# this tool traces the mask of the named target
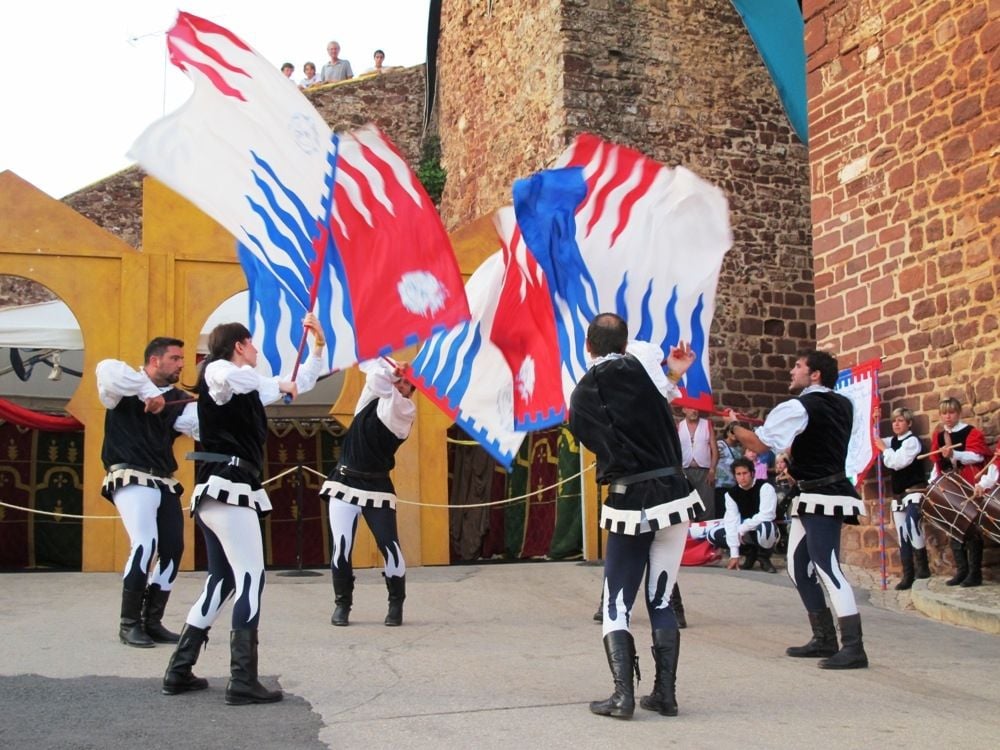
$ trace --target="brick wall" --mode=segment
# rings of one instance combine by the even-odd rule
[[[937,422],[937,404],[942,396],[957,396],[965,405],[964,419],[984,430],[992,442],[1000,433],[1000,307],[996,301],[1000,269],[1000,193],[998,189],[1000,141],[1000,3],[995,0],[805,0],[817,333],[820,344],[838,353],[843,364],[884,356],[880,390],[885,403],[882,428],[887,435],[890,408],[906,405],[920,415],[916,428],[926,438]],[[871,566],[878,565],[877,532],[872,526],[845,531],[846,562]],[[940,567],[941,538],[935,534],[932,560]],[[865,494],[874,512],[876,489],[869,485]]]
[[[767,409],[786,394],[792,354],[814,344],[807,150],[793,136],[769,75],[729,0],[524,0],[495,4],[456,1],[443,3],[441,22],[439,124],[448,179],[442,210],[447,226],[454,227],[509,204],[512,180],[548,166],[578,132],[589,131],[640,150],[667,165],[684,164],[723,189],[730,202],[735,244],[723,265],[711,342],[711,371],[718,402],[737,407]]]

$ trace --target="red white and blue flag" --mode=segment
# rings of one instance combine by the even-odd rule
[[[274,372],[287,372],[294,364],[304,310],[315,310],[328,340],[327,363],[333,371],[420,340],[469,316],[454,255],[434,206],[394,147],[374,127],[336,137],[309,101],[275,67],[227,29],[182,11],[166,38],[171,61],[192,79],[195,92],[181,108],[147,128],[129,152],[147,171],[199,207],[234,235],[251,291],[251,327]]]
[[[413,361],[410,376],[416,385],[468,434],[477,440],[500,464],[509,469],[527,432],[562,423],[565,417],[558,350],[555,344],[555,321],[544,276],[527,249],[514,220],[513,209],[509,206],[496,213],[494,221],[503,248],[492,255],[473,273],[465,288],[473,317],[468,323],[429,338]]]
[[[874,359],[840,371],[834,390],[850,400],[854,410],[853,424],[845,470],[849,477],[853,477],[855,484],[860,484],[878,457],[878,453],[872,438],[876,429],[875,414],[880,402],[878,390],[878,378],[881,366],[881,359]]]
[[[716,287],[723,257],[732,245],[727,202],[721,191],[682,167],[670,169],[633,150],[584,134],[557,161],[557,168],[540,172],[514,184],[514,207],[525,241],[545,273],[554,304],[566,397],[586,371],[585,335],[590,320],[600,312],[616,312],[628,321],[630,338],[651,342],[667,353],[682,340],[689,342],[697,358],[680,383],[683,397],[674,403],[708,411],[713,409],[708,364],[708,336],[714,312]]]

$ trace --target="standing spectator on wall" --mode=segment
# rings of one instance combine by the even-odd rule
[[[699,521],[715,517],[717,513],[714,504],[715,467],[718,461],[718,450],[714,441],[711,423],[702,417],[697,409],[685,408],[682,411],[684,418],[677,427],[682,453],[682,463],[685,475],[697,491],[705,508],[697,519]]]
[[[373,56],[374,66],[364,71],[364,74],[380,74],[386,71],[383,67],[385,56],[384,50],[376,49]]]
[[[330,41],[327,46],[330,61],[324,65],[319,76],[323,83],[341,81],[353,78],[354,74],[349,61],[339,57],[341,49],[340,44],[336,41]]]
[[[303,71],[306,76],[299,81],[299,89],[305,89],[322,82],[318,75],[317,76],[315,63],[308,61],[303,65]]]

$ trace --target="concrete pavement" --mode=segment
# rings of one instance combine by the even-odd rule
[[[120,580],[116,574],[38,573],[0,575],[0,700],[7,710],[0,726],[0,748],[97,748],[181,746],[204,748],[312,748],[362,746],[372,748],[572,748],[629,745],[715,748],[750,741],[763,748],[797,748],[821,743],[838,748],[929,746],[955,742],[967,747],[993,747],[1000,732],[994,685],[1000,665],[1000,639],[986,633],[933,620],[913,610],[902,611],[862,592],[859,597],[871,669],[845,672],[820,671],[812,660],[787,659],[784,648],[807,641],[809,624],[786,576],[685,567],[680,578],[690,627],[683,632],[678,683],[679,717],[667,718],[638,709],[630,723],[590,715],[586,703],[609,696],[612,686],[597,624],[590,621],[600,592],[600,567],[574,563],[529,563],[410,569],[404,627],[384,628],[385,590],[377,570],[360,570],[350,628],[329,626],[332,593],[328,577],[267,577],[260,641],[262,682],[286,691],[283,704],[227,708],[222,701],[228,669],[228,617],[215,628],[196,672],[210,680],[210,690],[176,697],[161,696],[157,688],[171,648],[131,649],[117,643],[116,625]],[[202,586],[201,573],[180,575],[166,620],[177,629]],[[637,694],[649,692],[653,677],[646,612],[637,611],[632,621],[644,673]]]

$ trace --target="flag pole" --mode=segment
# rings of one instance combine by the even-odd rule
[[[329,239],[329,230],[327,225],[317,219],[318,234],[313,238],[312,243],[314,251],[314,260],[310,267],[312,276],[308,309],[311,313],[317,301],[319,285]],[[308,335],[308,329],[304,326],[290,380],[294,382],[297,376]],[[288,404],[293,400],[290,394],[284,394],[283,403]]]
[[[878,530],[880,561],[881,585],[881,591],[887,590],[887,558],[885,540],[885,502],[882,471],[882,456],[878,455],[876,459],[876,478],[878,490],[879,522]],[[874,373],[874,396],[878,404],[872,414],[872,422],[870,430],[873,436],[880,437],[877,432],[878,422],[875,417],[880,407],[880,402],[878,386],[878,378],[879,370]]]

